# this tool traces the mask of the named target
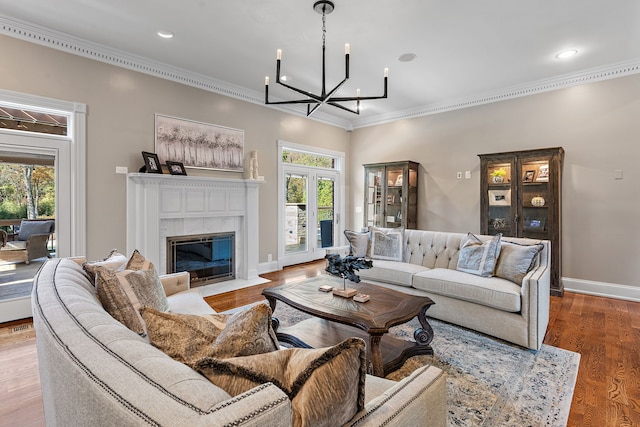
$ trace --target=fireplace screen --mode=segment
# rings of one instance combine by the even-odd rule
[[[235,233],[219,233],[198,235],[167,237],[167,273],[187,271],[191,274],[191,286],[200,286],[210,283],[234,279],[235,275],[234,262],[234,249]]]

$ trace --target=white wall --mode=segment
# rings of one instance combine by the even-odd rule
[[[353,188],[351,201],[354,207],[363,205],[362,164],[394,160],[412,160],[420,163],[418,227],[422,229],[466,232],[479,232],[479,154],[548,147],[561,146],[566,150],[563,183],[563,277],[567,278],[640,287],[640,232],[638,226],[640,215],[640,142],[640,74],[501,102],[355,130],[352,134],[350,165]],[[362,214],[352,214],[351,227],[358,229],[362,226]],[[472,180],[456,180],[456,171],[472,171]],[[624,179],[614,180],[615,169],[623,169]]]

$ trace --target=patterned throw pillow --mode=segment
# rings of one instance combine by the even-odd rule
[[[114,270],[104,267],[98,267],[96,274],[97,294],[105,310],[113,317],[135,332],[142,336],[147,336],[145,325],[139,311],[143,307],[148,306],[160,311],[167,311],[169,306],[162,284],[155,270]]]
[[[509,280],[521,286],[524,277],[531,269],[535,263],[536,257],[543,247],[543,244],[525,245],[509,242],[502,242],[500,255],[497,262],[495,273],[496,276]]]
[[[96,284],[95,279],[98,268],[103,267],[110,269],[115,270],[119,269],[127,263],[127,259],[125,255],[120,254],[117,249],[113,249],[107,257],[99,261],[85,262],[82,264],[83,268],[90,278],[91,282],[95,287]]]
[[[226,314],[192,315],[160,312],[151,308],[144,308],[141,313],[143,318],[146,323],[151,344],[158,348],[171,357],[183,363],[188,363],[206,357],[221,359],[239,356],[245,356],[270,352],[278,349],[279,345],[271,321],[271,308],[265,304],[257,304],[245,310],[232,314]]]
[[[375,259],[397,261],[402,261],[403,251],[403,244],[404,228],[387,229],[383,228],[370,227],[371,237],[371,258]]]
[[[124,269],[129,270],[149,270],[154,269],[154,265],[148,260],[136,249],[135,249],[126,264]]]
[[[497,234],[490,240],[483,243],[478,237],[469,232],[467,240],[463,245],[459,253],[459,257],[457,266],[457,270],[468,273],[484,277],[489,277],[493,276],[497,260],[500,254],[501,246],[501,241],[502,234]]]
[[[359,338],[350,338],[333,347],[316,349],[286,349],[255,356],[239,357],[223,360],[205,358],[194,363],[192,367],[203,374],[214,384],[222,388],[231,395],[235,396],[263,383],[272,382],[287,394],[292,404],[292,426],[334,427],[343,425],[364,407],[364,390],[367,360],[364,341]]]
[[[344,233],[350,245],[350,251],[349,255],[357,257],[365,257],[369,256],[370,248],[370,242],[369,233],[367,232],[362,233],[348,230],[345,230]]]

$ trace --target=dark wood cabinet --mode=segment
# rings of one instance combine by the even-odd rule
[[[417,194],[418,170],[419,164],[411,161],[369,164],[363,165],[365,169],[365,192],[364,215],[364,228],[371,226],[393,228],[402,227],[414,230],[417,226]]]
[[[562,187],[562,171],[564,151],[561,147],[480,155],[481,163],[481,233],[492,235],[501,233],[505,236],[531,238],[551,241],[551,294],[558,296],[563,295],[561,243],[562,229],[561,205]]]

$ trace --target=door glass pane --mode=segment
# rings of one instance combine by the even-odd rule
[[[307,242],[307,229],[308,213],[307,208],[308,180],[308,176],[303,174],[285,173],[285,204],[285,253],[288,254],[307,251],[308,247]]]
[[[488,210],[488,230],[489,234],[493,235],[501,233],[507,236],[515,236],[515,229],[513,221],[511,185],[511,163],[504,163],[492,163],[488,165]]]
[[[384,208],[382,201],[382,189],[383,169],[377,170],[368,170],[367,175],[367,190],[365,227],[374,226],[384,226],[382,215]]]
[[[318,239],[317,248],[324,248],[333,246],[334,226],[334,217],[335,183],[333,178],[323,177],[318,177],[317,196],[317,218],[318,222],[317,226],[318,234]]]
[[[537,161],[533,160],[529,161],[525,160],[522,166],[522,231],[519,236],[531,238],[544,239],[549,239],[549,206],[552,205],[549,183],[549,164],[548,160]]]
[[[387,181],[388,187],[386,199],[386,209],[385,226],[391,228],[400,227],[402,219],[402,214],[403,182],[403,168],[395,168],[387,170]]]

